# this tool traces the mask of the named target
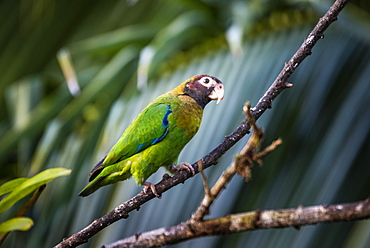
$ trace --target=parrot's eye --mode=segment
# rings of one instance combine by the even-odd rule
[[[207,76],[205,75],[200,78],[199,78],[197,82],[206,87],[207,88],[213,87],[212,86],[217,84],[217,83],[211,76]]]

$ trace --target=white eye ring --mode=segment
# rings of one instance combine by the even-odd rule
[[[201,82],[202,84],[206,86],[210,85],[213,80],[212,78],[206,77],[202,79]]]

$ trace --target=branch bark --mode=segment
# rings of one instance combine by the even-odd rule
[[[331,23],[337,20],[337,16],[350,0],[337,0],[325,15],[320,19],[318,23],[303,43],[299,49],[284,67],[274,82],[259,101],[255,107],[251,109],[251,114],[256,121],[268,108],[271,108],[273,100],[285,89],[292,86],[286,82],[299,65],[307,56],[311,54],[311,50],[318,40],[324,37],[324,31],[329,27]],[[148,194],[140,193],[131,199],[119,205],[113,210],[100,218],[95,220],[89,225],[80,231],[65,239],[55,246],[56,248],[69,247],[74,247],[87,242],[87,240],[109,225],[121,219],[126,218],[131,211],[139,209],[141,205],[154,198],[154,194],[150,191]],[[217,163],[218,159],[237,142],[249,132],[250,126],[247,122],[243,122],[214,149],[202,159],[202,168],[203,170]],[[165,176],[156,186],[156,191],[160,194],[181,183],[192,177],[192,173],[183,170],[171,177]],[[197,161],[193,166],[196,174],[199,172]]]
[[[183,241],[201,237],[230,234],[240,232],[251,231],[260,229],[293,227],[298,228],[308,225],[313,225],[319,223],[326,223],[359,220],[370,218],[370,198],[363,201],[352,203],[331,205],[327,206],[323,205],[306,207],[299,206],[298,208],[293,209],[267,210],[263,211],[257,210],[249,212],[234,214],[219,218],[195,222],[187,222],[174,226],[166,228],[162,228],[135,235],[108,245],[103,246],[104,248],[147,247],[154,247],[173,244]]]
[[[253,129],[253,133],[244,147],[239,154],[236,155],[234,160],[222,174],[212,188],[213,189],[209,189],[208,184],[206,177],[202,174],[205,187],[205,195],[200,205],[197,209],[192,215],[188,222],[195,222],[203,220],[204,216],[208,214],[211,206],[215,200],[221,193],[225,189],[227,184],[228,184],[237,172],[240,175],[247,181],[250,179],[250,169],[253,165],[253,162],[257,162],[261,163],[261,159],[279,146],[282,142],[280,139],[274,142],[269,146],[261,152],[257,153],[255,151],[259,146],[263,136],[263,132],[261,128],[257,127],[253,118],[250,113],[249,102],[245,108],[245,112],[247,116],[247,120]]]

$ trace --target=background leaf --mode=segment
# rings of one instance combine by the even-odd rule
[[[4,222],[0,223],[0,235],[5,233],[18,230],[21,231],[26,231],[30,229],[33,225],[34,224],[32,220],[30,218],[22,217],[16,217],[18,218],[13,218]]]
[[[38,188],[43,185],[58,177],[63,176],[69,175],[72,171],[67,169],[61,168],[52,168],[54,169],[49,169],[41,172],[33,177],[27,180],[23,180],[23,182],[17,187],[13,189],[13,191],[0,202],[0,213],[2,213],[21,199],[31,193]]]
[[[25,181],[29,179],[27,178],[18,178],[7,182],[0,186],[0,196],[1,196],[8,193],[12,191],[21,184]]]

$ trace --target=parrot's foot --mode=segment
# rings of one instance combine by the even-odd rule
[[[155,188],[155,185],[152,183],[148,182],[144,182],[143,184],[144,188],[143,190],[146,195],[148,193],[148,189],[150,188],[155,196],[158,198],[162,198],[161,197],[157,192]]]
[[[192,177],[193,176],[195,175],[195,171],[191,164],[190,164],[186,162],[183,162],[178,165],[170,165],[169,170],[173,173],[174,173],[183,169],[187,170],[188,172],[192,173]]]

